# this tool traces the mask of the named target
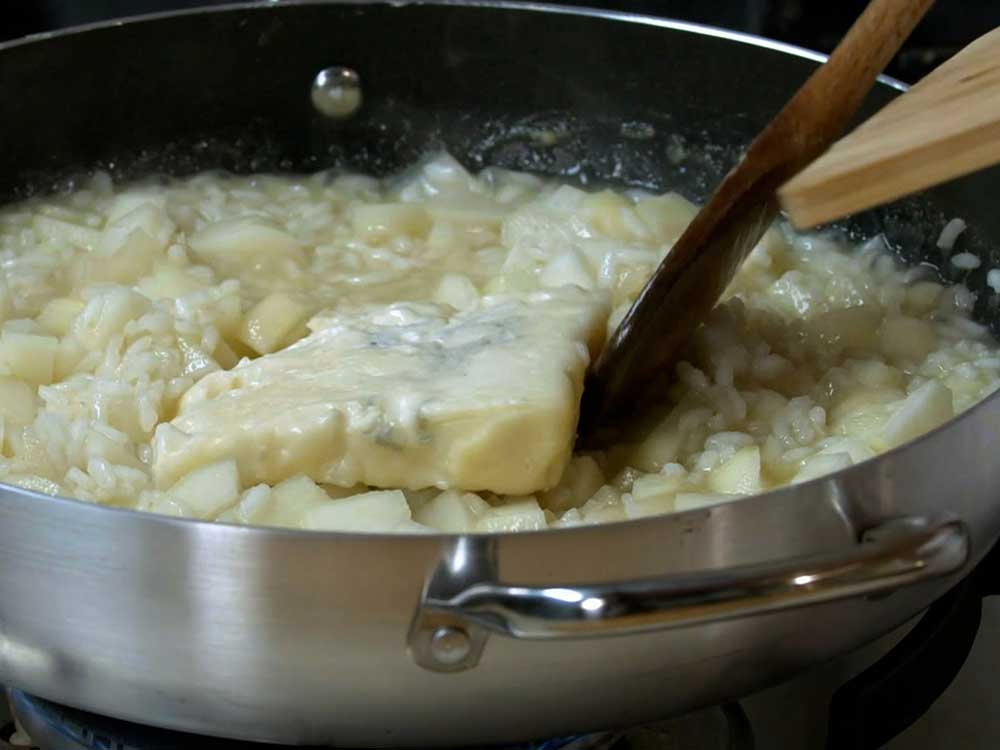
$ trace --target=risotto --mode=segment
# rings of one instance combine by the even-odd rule
[[[940,285],[927,269],[902,269],[878,237],[857,247],[772,226],[689,347],[667,398],[671,406],[651,431],[604,454],[571,454],[584,369],[697,209],[679,194],[589,192],[494,168],[472,176],[445,154],[393,180],[327,172],[304,177],[208,175],[119,186],[102,174],[74,193],[26,201],[0,210],[0,481],[41,492],[157,513],[246,524],[365,531],[517,531],[614,521],[703,507],[837,471],[917,437],[1000,388],[1000,353],[987,330],[970,319],[973,296],[965,287]]]

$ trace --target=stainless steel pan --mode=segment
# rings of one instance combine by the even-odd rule
[[[0,487],[0,681],[80,708],[164,726],[257,740],[379,747],[496,744],[639,722],[744,694],[881,635],[926,606],[988,549],[1000,530],[1000,398],[994,397],[921,440],[830,477],[703,511],[595,528],[484,537],[350,535],[236,527],[150,516]],[[202,168],[301,170],[341,164],[378,173],[393,170],[435,145],[445,145],[473,167],[493,163],[588,181],[679,187],[693,197],[703,195],[819,59],[813,54],[729,32],[637,17],[496,4],[272,4],[130,20],[0,47],[0,193],[6,199],[63,185],[79,170],[101,164],[122,178],[152,172],[186,173]],[[866,234],[884,231],[913,263],[934,256],[933,242],[947,217],[961,214],[987,235],[1000,233],[989,192],[1000,184],[994,172],[862,217],[847,229]],[[316,72],[337,64],[357,71],[366,103],[351,119],[329,119],[314,109],[308,93]],[[967,283],[983,290],[985,269],[1000,263],[974,230],[965,241],[990,260]],[[868,103],[873,108],[895,93],[887,80]],[[535,137],[541,128],[557,134],[556,143]]]

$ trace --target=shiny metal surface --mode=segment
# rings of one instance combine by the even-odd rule
[[[360,77],[357,72],[347,67],[334,66],[326,68],[317,73],[312,85],[311,100],[317,111],[332,119],[344,119],[356,114],[362,105],[363,99]]]
[[[438,675],[415,662],[407,641],[424,590],[459,594],[471,569],[540,590],[703,574],[815,555],[842,554],[867,530],[899,517],[956,517],[968,528],[971,565],[1000,534],[1000,397],[994,396],[918,441],[826,478],[698,511],[600,527],[483,537],[354,535],[237,527],[144,515],[0,486],[0,683],[86,710],[187,731],[277,742],[360,747],[436,747],[502,744],[642,723],[746,694],[883,635],[934,600],[958,575],[917,583],[881,597],[857,597],[686,627],[558,642],[469,635],[477,667]],[[0,46],[0,87],[20,94],[0,99],[0,124],[17,149],[0,149],[0,196],[17,196],[70,165],[114,162],[119,177],[157,170],[184,173],[219,164],[231,169],[310,169],[336,162],[382,174],[407,163],[430,144],[442,142],[473,165],[489,162],[552,174],[655,183],[667,176],[695,198],[739,155],[740,133],[753,134],[815,65],[809,55],[726,32],[645,19],[487,5],[283,3],[167,16]],[[365,107],[343,124],[318,115],[307,94],[315,73],[332,60],[353,66],[365,80]],[[1000,232],[992,194],[980,180],[935,193],[973,226]],[[551,148],[511,139],[511,124],[546,125],[554,108],[577,130]],[[874,215],[916,248],[925,234],[930,251],[942,221],[922,207],[923,224],[898,211]],[[649,142],[619,138],[622,123],[642,116],[657,133]],[[662,154],[674,131],[685,133],[690,159],[672,167]],[[453,614],[432,612],[434,628],[464,626]],[[1000,259],[984,251],[983,273],[968,276],[973,287]],[[728,133],[730,148],[697,150]],[[642,109],[648,101],[672,104],[666,114]],[[100,87],[64,79],[76,70]],[[189,64],[175,64],[180,39]]]
[[[410,640],[418,663],[453,672],[457,664],[473,667],[470,630],[476,628],[519,639],[560,639],[586,637],[610,637],[699,625],[858,596],[878,594],[950,574],[964,567],[969,555],[969,535],[961,521],[933,521],[921,517],[892,520],[863,533],[861,542],[836,552],[727,569],[569,587],[535,587],[473,579],[457,594],[435,592],[432,584],[425,593]],[[425,641],[419,638],[424,613],[447,617],[453,623],[445,626],[430,617],[431,636]],[[446,641],[462,648],[440,649]]]

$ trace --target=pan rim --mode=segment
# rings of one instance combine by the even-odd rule
[[[263,11],[285,7],[332,5],[411,7],[455,7],[493,9],[531,13],[549,13],[596,18],[614,22],[635,23],[660,29],[706,36],[765,49],[817,63],[825,62],[828,56],[817,51],[756,35],[694,22],[598,8],[568,6],[536,1],[495,0],[251,0],[210,6],[144,14],[73,26],[54,31],[38,33],[0,43],[0,52],[83,33],[157,21],[169,18],[241,11]],[[403,541],[410,543],[441,543],[468,535],[442,532],[409,533],[320,531],[278,527],[256,526],[191,518],[177,518],[134,509],[108,506],[69,497],[49,495],[0,482],[0,511],[6,496],[13,495],[23,499],[67,506],[80,513],[98,513],[109,519],[118,516],[183,530],[195,525],[215,529],[215,533],[337,540]],[[474,535],[485,537],[538,537],[554,534],[569,535],[586,533],[595,529],[625,533],[638,524],[674,524],[679,520],[690,519],[735,503],[765,503],[783,495],[814,487],[857,471],[870,470],[874,464],[889,460],[919,443],[929,440],[969,419],[1000,397],[998,391],[929,432],[896,448],[837,472],[796,485],[787,485],[748,497],[737,497],[707,508],[603,524],[520,532],[493,532]],[[908,91],[909,85],[885,74],[878,77],[880,83],[900,92]]]

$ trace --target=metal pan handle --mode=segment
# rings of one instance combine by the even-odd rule
[[[744,566],[620,582],[585,585],[533,587],[498,583],[489,552],[474,546],[488,544],[489,538],[462,537],[451,558],[452,563],[437,571],[428,584],[410,632],[410,649],[419,664],[435,671],[460,671],[476,664],[489,632],[520,639],[559,639],[623,635],[702,624],[853,597],[891,592],[898,588],[958,571],[968,559],[970,544],[967,527],[959,520],[910,517],[889,521],[864,533],[861,543],[836,552]],[[471,560],[480,570],[468,570]]]

